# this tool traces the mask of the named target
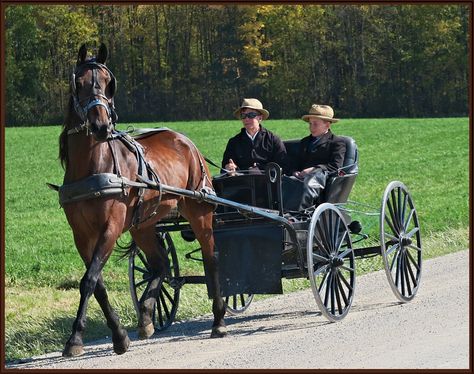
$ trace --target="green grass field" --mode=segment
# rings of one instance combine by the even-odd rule
[[[46,187],[45,182],[62,184],[63,171],[57,158],[60,126],[5,129],[5,298],[6,360],[12,360],[61,349],[69,334],[79,300],[78,284],[84,272],[84,267],[74,246],[71,232],[59,203],[57,194]],[[414,200],[420,220],[425,259],[468,248],[469,164],[469,120],[465,118],[442,119],[346,119],[332,126],[334,133],[353,137],[358,144],[360,159],[359,175],[350,198],[378,210],[385,186],[392,180],[400,180],[408,186]],[[228,139],[240,130],[239,120],[226,121],[158,123],[141,124],[135,127],[155,127],[164,126],[185,133],[208,158],[219,164]],[[113,304],[127,328],[132,329],[136,326],[136,319],[128,289],[127,261],[119,261],[116,255],[110,259],[104,270],[104,277]],[[205,285],[187,286],[183,288],[177,319],[211,312],[211,303],[207,299]],[[307,124],[300,120],[268,120],[264,125],[284,139],[301,138],[308,133]],[[86,341],[110,335],[95,299],[90,303]],[[184,242],[175,234],[182,274],[202,273],[202,264],[185,259],[184,254],[195,247]],[[380,268],[380,261],[363,260],[357,263],[358,274]],[[306,280],[285,281],[284,286],[285,293],[309,286]],[[377,220],[362,217],[365,232],[376,233]],[[119,129],[126,129],[129,124],[122,124]],[[211,170],[215,175],[219,171],[211,166]],[[127,242],[129,238],[126,234],[122,241]]]

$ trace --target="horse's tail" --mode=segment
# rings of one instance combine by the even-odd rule
[[[126,258],[130,258],[135,252],[136,250],[136,246],[132,238],[129,243],[121,243],[119,242],[120,238],[116,241],[116,248],[115,253],[119,256],[118,261],[120,261]]]

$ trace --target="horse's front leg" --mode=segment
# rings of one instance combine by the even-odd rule
[[[85,273],[80,283],[80,301],[77,315],[72,327],[72,333],[65,345],[62,355],[65,357],[70,357],[82,355],[84,353],[82,336],[85,329],[86,321],[86,314],[88,302],[90,297],[94,291],[103,266],[104,264],[98,256],[94,256]]]
[[[101,277],[101,272],[111,253],[119,233],[114,224],[103,232],[94,248],[92,256],[85,250],[87,238],[82,238],[80,234],[75,235],[76,245],[86,265],[87,269],[80,283],[80,301],[78,311],[72,329],[72,334],[66,343],[62,354],[66,357],[78,356],[84,354],[83,345],[83,334],[86,324],[86,315],[88,302],[92,294],[95,293],[107,319],[109,325],[113,330],[113,337],[115,333],[114,350],[118,353],[124,353],[128,347],[128,338],[125,331],[120,327],[115,313],[111,314],[111,309]]]
[[[94,295],[100,306],[102,310],[107,321],[107,326],[111,329],[112,333],[112,337],[114,352],[119,355],[125,353],[128,349],[130,342],[127,331],[121,326],[119,317],[118,316],[111,306],[108,300],[107,292],[105,286],[103,282],[102,274],[100,274],[95,288]]]

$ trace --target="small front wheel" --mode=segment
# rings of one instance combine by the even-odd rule
[[[308,232],[307,245],[307,268],[312,290],[316,301],[321,312],[328,320],[335,322],[343,319],[347,314],[353,301],[355,284],[355,258],[349,231],[342,214],[337,207],[329,203],[325,203],[318,206],[313,214]]]
[[[382,199],[380,221],[380,230],[381,252],[383,258],[385,271],[391,288],[396,297],[403,302],[410,301],[415,295],[418,289],[420,282],[422,266],[422,249],[420,228],[416,210],[414,204],[406,186],[402,183],[397,181],[392,181],[386,188]]]

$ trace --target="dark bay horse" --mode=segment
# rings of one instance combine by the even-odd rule
[[[208,285],[213,301],[214,320],[210,337],[221,337],[227,335],[224,321],[225,307],[220,291],[214,247],[212,224],[214,206],[210,204],[185,197],[127,185],[120,192],[92,198],[63,200],[62,204],[69,224],[72,230],[76,247],[86,266],[86,271],[80,283],[80,303],[70,338],[65,345],[63,356],[76,356],[84,353],[82,336],[85,328],[87,307],[90,296],[94,294],[112,331],[112,340],[115,353],[122,354],[127,351],[130,342],[126,330],[121,326],[119,318],[110,305],[102,276],[102,269],[109,258],[120,235],[129,229],[133,239],[146,255],[148,262],[161,277],[167,277],[169,261],[155,234],[155,224],[174,208],[189,222],[201,246]],[[139,165],[136,155],[125,144],[114,137],[115,113],[113,103],[116,81],[112,73],[105,65],[108,52],[106,46],[101,44],[96,58],[87,58],[87,49],[84,44],[79,50],[75,72],[71,80],[71,96],[63,130],[60,136],[60,158],[65,170],[65,174],[62,188],[81,190],[81,186],[100,175],[114,175],[129,181],[136,181]],[[195,191],[204,186],[212,188],[208,168],[199,152],[190,140],[170,129],[139,139],[146,160],[163,184]],[[149,338],[154,332],[151,313],[158,290],[158,282],[153,282],[140,308],[141,312],[138,325],[140,338]],[[140,206],[137,225],[137,203],[140,199]]]

